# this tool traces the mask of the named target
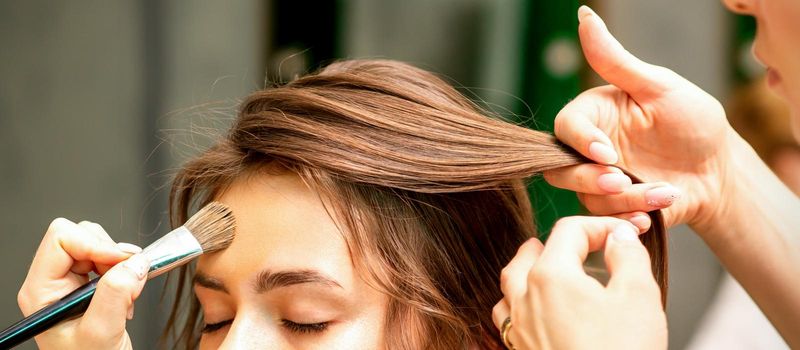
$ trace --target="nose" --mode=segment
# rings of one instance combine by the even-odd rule
[[[231,350],[264,349],[282,349],[287,347],[281,346],[281,340],[277,333],[269,329],[269,327],[256,318],[237,317],[231,325],[218,349]]]
[[[731,11],[735,13],[746,15],[752,15],[754,14],[757,3],[758,0],[723,0],[723,2],[727,8]]]

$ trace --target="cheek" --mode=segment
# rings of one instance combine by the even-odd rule
[[[783,71],[784,79],[800,79],[796,74],[800,72],[800,40],[797,40],[797,33],[800,33],[800,1],[794,0],[769,0],[761,2],[762,12],[759,17],[761,18],[759,25],[765,27],[758,30],[764,29],[768,38],[770,49],[775,56],[774,58],[781,61],[773,63],[785,65],[779,68]]]

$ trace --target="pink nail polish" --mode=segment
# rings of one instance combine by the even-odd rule
[[[681,194],[680,190],[670,185],[665,186],[657,187],[645,192],[645,199],[647,204],[654,207],[666,207],[671,205],[680,198]]]
[[[600,142],[592,142],[589,147],[589,153],[592,158],[596,161],[606,164],[613,164],[617,162],[618,156],[615,150],[609,146],[604,144]]]
[[[597,182],[598,187],[606,192],[617,193],[621,192],[628,188],[632,185],[632,180],[627,176],[623,174],[617,173],[606,173],[598,177]]]

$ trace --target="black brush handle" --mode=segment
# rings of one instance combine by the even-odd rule
[[[57,301],[41,309],[7,328],[0,333],[0,349],[10,349],[47,330],[60,322],[80,316],[86,311],[90,303],[95,292],[99,277],[85,284]]]

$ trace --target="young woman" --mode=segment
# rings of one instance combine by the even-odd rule
[[[583,159],[566,150],[549,135],[490,117],[442,80],[427,72],[394,61],[343,61],[279,87],[256,92],[246,99],[230,132],[213,147],[185,165],[176,177],[170,197],[174,225],[181,225],[193,209],[213,199],[231,206],[237,221],[236,238],[227,250],[200,257],[195,270],[185,270],[183,282],[193,284],[194,295],[180,294],[171,322],[182,348],[373,349],[503,349],[503,342],[492,321],[491,308],[501,297],[500,272],[523,243],[536,235],[524,179],[542,171],[582,163]],[[95,247],[84,243],[92,239],[111,242],[99,227],[86,223],[78,225],[60,220],[52,225],[20,294],[20,305],[27,315],[75,287],[92,267],[111,265],[128,256],[109,243]],[[143,284],[142,275],[129,272],[145,263],[136,255],[127,262],[114,267],[103,277],[92,306],[82,319],[66,323],[36,338],[41,348],[96,347],[100,345],[129,348],[123,322],[128,308]],[[652,225],[657,229],[642,236],[653,257],[653,275],[665,287],[665,245],[658,214],[635,213],[623,216],[643,231]],[[596,170],[611,175],[608,185],[622,190],[631,181],[619,171],[597,166]],[[53,254],[73,257],[46,264]],[[603,222],[620,224],[626,221],[610,218]]]

